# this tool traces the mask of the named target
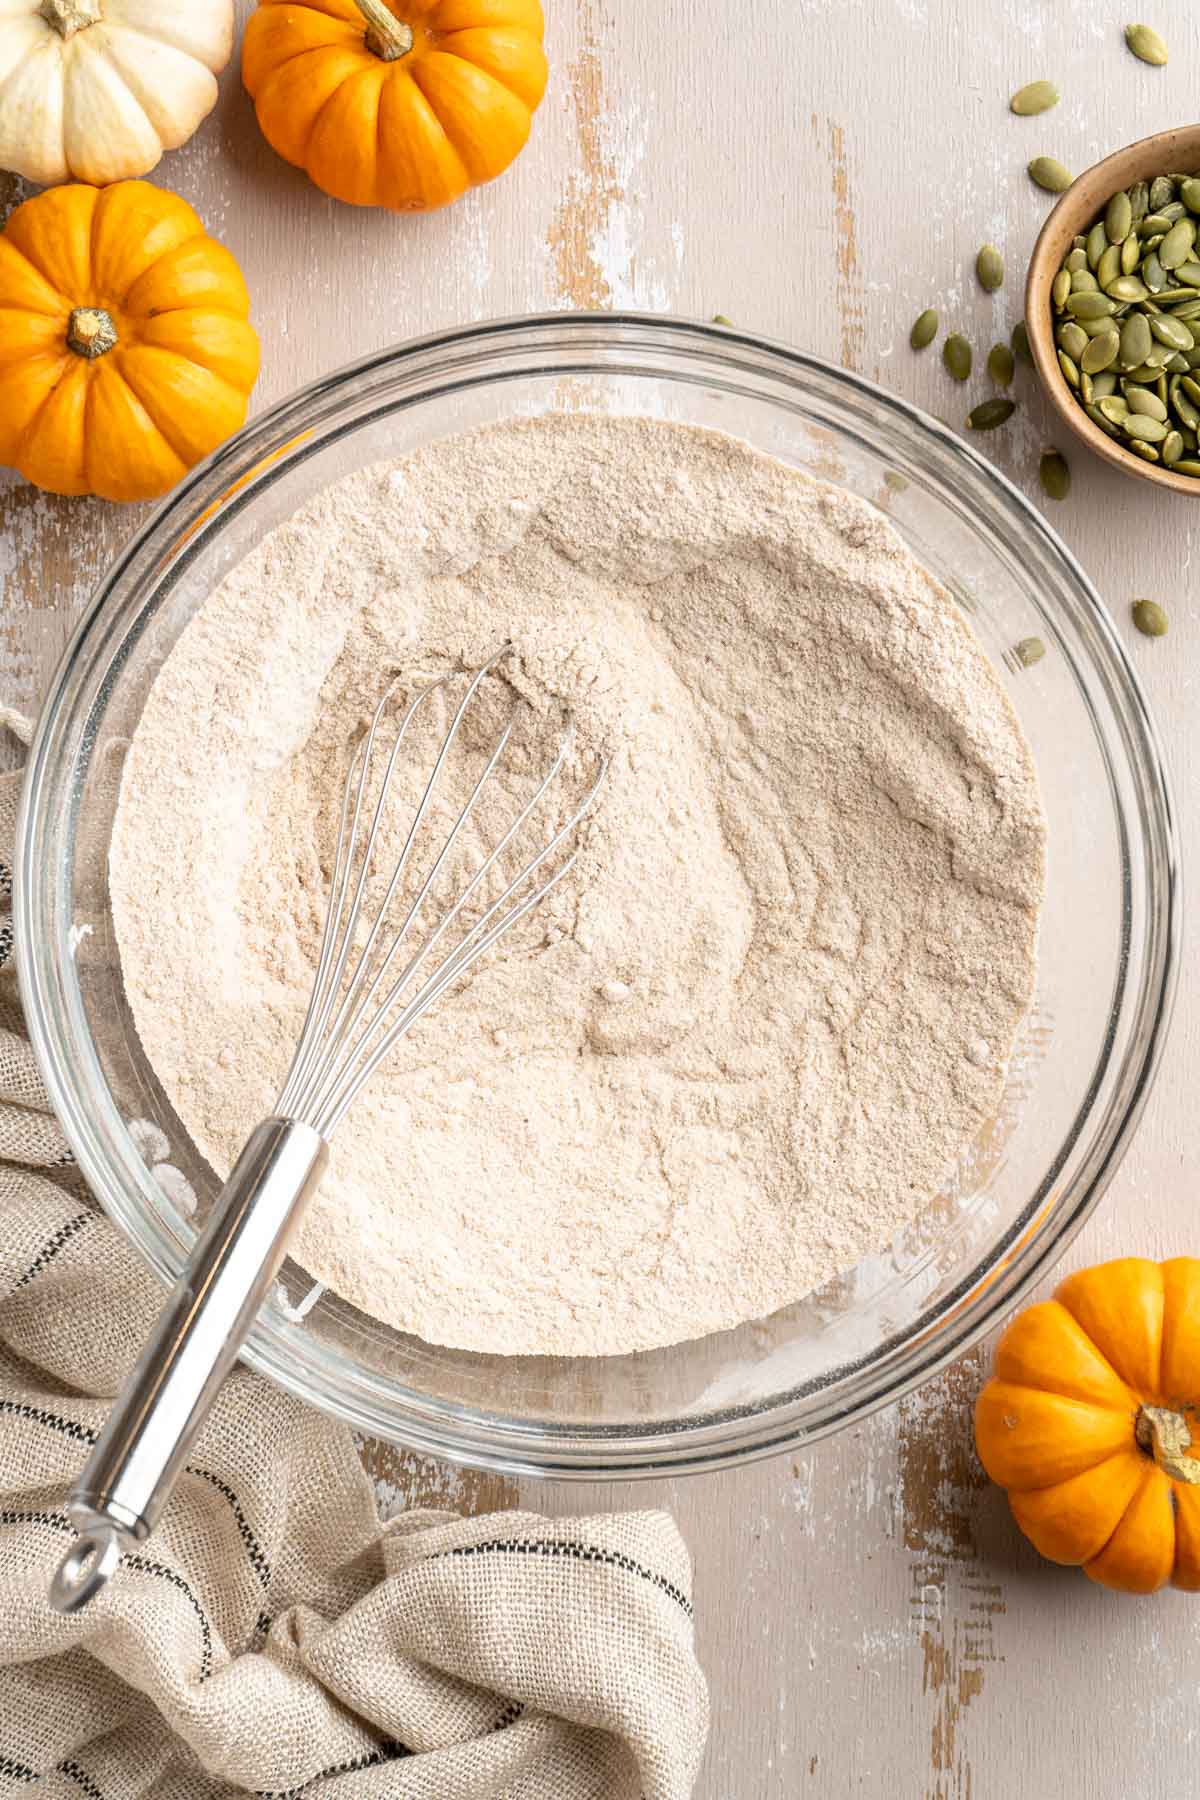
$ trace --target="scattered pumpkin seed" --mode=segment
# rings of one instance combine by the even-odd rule
[[[970,376],[973,358],[970,344],[966,338],[959,333],[950,333],[943,346],[943,362],[948,372],[957,381],[966,381]]]
[[[1152,27],[1141,23],[1134,23],[1125,27],[1125,40],[1130,51],[1140,60],[1153,66],[1164,66],[1168,60],[1168,52],[1164,40]]]
[[[712,316],[712,323],[726,327],[731,327],[733,322],[728,316],[719,313]]]
[[[910,345],[915,350],[926,348],[936,336],[939,328],[939,316],[935,308],[926,308],[916,318],[910,332]],[[716,322],[727,322],[722,319]]]
[[[1015,371],[1014,355],[1009,346],[998,342],[989,351],[986,364],[988,376],[996,386],[1007,387],[1012,381]]]
[[[977,278],[984,291],[993,292],[1002,287],[1004,276],[1004,263],[1000,251],[991,243],[983,245],[978,252],[975,265]]]
[[[1166,635],[1169,627],[1168,617],[1162,606],[1152,600],[1143,598],[1133,601],[1131,608],[1133,621],[1139,632],[1150,637],[1158,637]]]
[[[1034,635],[1021,640],[1014,645],[1014,654],[1017,660],[1022,666],[1027,668],[1032,666],[1042,659],[1045,654],[1045,646],[1042,640]]]
[[[968,415],[967,422],[969,428],[978,431],[992,430],[1006,423],[1015,410],[1015,402],[1005,396],[992,396],[976,405]]]
[[[1015,359],[1027,365],[1032,365],[1032,355],[1028,340],[1027,330],[1023,320],[1018,320],[1014,325],[1010,334],[1010,343]]]
[[[1049,110],[1057,104],[1060,98],[1059,89],[1049,80],[1035,80],[1026,84],[1014,93],[1010,101],[1010,111],[1021,116],[1032,116]]]
[[[1033,158],[1028,165],[1028,174],[1037,186],[1045,191],[1055,193],[1065,192],[1071,185],[1073,178],[1063,164],[1055,158],[1043,155]]]
[[[1052,448],[1044,451],[1039,462],[1039,480],[1042,488],[1049,498],[1062,502],[1068,497],[1071,483],[1070,470],[1066,460],[1058,450]]]

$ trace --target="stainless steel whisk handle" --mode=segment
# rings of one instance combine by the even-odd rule
[[[221,1382],[232,1367],[285,1256],[289,1236],[328,1162],[328,1143],[314,1128],[294,1120],[272,1116],[260,1123],[247,1142],[123,1392],[118,1399],[69,1499],[67,1511],[80,1536],[58,1566],[49,1592],[52,1606],[68,1614],[86,1606],[111,1577],[123,1551],[152,1532]]]

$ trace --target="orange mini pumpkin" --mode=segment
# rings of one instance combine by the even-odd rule
[[[404,211],[440,207],[507,168],[527,142],[532,116],[546,90],[547,66],[542,48],[543,18],[539,0],[399,0],[394,14],[382,0],[262,0],[243,33],[242,74],[267,141],[287,161],[304,169],[320,189],[343,201]]]
[[[1169,1583],[1183,1589],[1200,1589],[1200,1259],[1176,1258],[1162,1264],[1126,1257],[1068,1276],[1051,1300],[1028,1307],[1007,1327],[996,1348],[994,1377],[984,1387],[976,1407],[976,1443],[990,1477],[1006,1489],[1016,1524],[1044,1556],[1058,1563],[1082,1566],[1088,1577],[1107,1587],[1144,1594]]]
[[[183,199],[138,179],[100,189],[83,183],[55,187],[25,202],[12,213],[0,237],[0,463],[14,466],[34,485],[62,494],[93,494],[125,501],[159,496],[243,423],[260,356],[245,284],[232,254],[207,236],[199,218]]]

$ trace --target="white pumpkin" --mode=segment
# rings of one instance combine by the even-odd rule
[[[216,101],[218,73],[230,59],[233,42],[233,0],[0,0],[0,165],[42,185],[74,179],[98,185],[143,175],[157,164],[163,151],[186,142]]]

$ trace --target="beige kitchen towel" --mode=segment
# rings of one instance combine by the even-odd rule
[[[706,1687],[694,1653],[689,1558],[671,1518],[657,1511],[556,1520],[517,1511],[476,1518],[413,1511],[383,1525],[348,1431],[241,1368],[226,1383],[159,1529],[85,1613],[69,1620],[49,1608],[46,1583],[73,1534],[63,1511],[68,1490],[162,1301],[162,1291],[84,1189],[51,1111],[20,1018],[11,963],[0,978],[0,1797],[38,1789],[50,1800],[210,1800],[234,1794],[335,1796],[344,1800],[683,1800],[691,1793],[707,1730]],[[0,885],[9,893],[17,779],[0,776]],[[8,961],[12,930],[0,919],[0,960]]]

